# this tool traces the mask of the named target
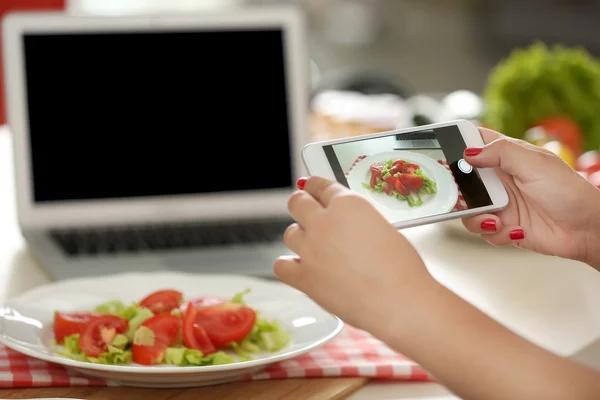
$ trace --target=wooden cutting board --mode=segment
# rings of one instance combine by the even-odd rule
[[[221,400],[335,400],[344,399],[368,382],[368,378],[300,378],[298,379],[288,379],[233,383],[207,387],[184,389],[153,389],[106,387],[31,388],[9,389],[0,389],[0,399],[64,398],[94,400],[119,400],[123,399],[132,400],[196,400],[200,399]]]

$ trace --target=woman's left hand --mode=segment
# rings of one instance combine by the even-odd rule
[[[274,263],[274,272],[279,279],[305,293],[323,307],[354,326],[371,331],[389,319],[389,313],[402,318],[403,308],[398,306],[405,297],[409,302],[413,293],[423,293],[424,287],[436,282],[429,273],[416,250],[367,200],[338,183],[314,175],[307,180],[303,190],[295,192],[289,199],[288,208],[296,223],[288,227],[284,234],[285,244],[299,257],[281,257]],[[395,304],[389,304],[392,298]]]

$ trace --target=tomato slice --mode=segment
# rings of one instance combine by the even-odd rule
[[[232,342],[237,342],[245,338],[251,331],[256,320],[256,312],[251,308],[240,304],[226,303],[225,304],[197,309],[195,317],[196,323],[205,330],[208,337],[215,347],[220,347],[225,346]]]
[[[58,343],[63,343],[65,337],[74,334],[80,334],[87,323],[93,319],[102,316],[102,314],[90,312],[55,312],[53,328],[55,338]]]
[[[584,153],[577,158],[576,165],[577,170],[590,174],[600,170],[600,152],[593,150]]]
[[[197,324],[192,324],[192,331],[194,339],[195,345],[197,348],[199,350],[205,355],[211,354],[217,351],[216,346],[212,343],[207,334],[205,330]]]
[[[420,168],[420,166],[416,164],[410,163],[405,163],[402,168],[402,172],[405,173],[409,174],[413,174],[416,170]]]
[[[371,188],[375,188],[378,182],[378,177],[374,171],[371,175],[370,182],[369,184]]]
[[[391,175],[395,175],[395,174],[403,171],[403,167],[406,162],[403,160],[399,160],[401,159],[394,161],[391,168],[390,167],[389,172]]]
[[[181,318],[170,314],[158,314],[144,321],[141,325],[146,327],[152,330],[155,336],[154,344],[150,345],[144,345],[132,344],[132,358],[134,362],[144,365],[152,365],[162,362],[165,350],[170,346],[177,344],[180,336],[181,328]]]
[[[196,323],[196,316],[198,312],[198,309],[194,307],[193,303],[189,302],[183,318],[183,327],[182,331],[183,335],[183,340],[186,347],[199,350],[205,355],[216,352],[216,347],[210,340],[204,329]]]
[[[147,366],[154,365],[160,363],[163,359],[166,346],[152,346],[138,345],[133,343],[131,348],[132,352],[132,361],[138,364]]]
[[[168,313],[179,307],[183,300],[183,295],[180,291],[169,289],[153,292],[140,301],[139,305],[149,309],[155,314]]]
[[[387,171],[392,175],[394,175],[402,171],[402,165],[398,165],[394,165]]]
[[[403,160],[399,159],[397,160],[396,160],[392,163],[392,167],[400,167],[405,164],[407,163]]]
[[[423,185],[423,178],[417,175],[411,174],[401,174],[399,177],[400,180],[405,187],[410,190],[416,190],[420,189]]]
[[[185,312],[189,303],[193,304],[195,308],[199,308],[203,307],[216,305],[224,303],[228,301],[228,299],[222,297],[211,295],[207,295],[209,296],[204,296],[193,298],[181,304],[180,308],[182,312]]]
[[[383,164],[375,163],[370,166],[370,171],[374,173],[379,172],[381,172],[383,169]]]
[[[371,176],[370,181],[370,185],[373,189],[379,181],[382,176],[383,165],[381,164],[373,164],[370,166]]]
[[[405,187],[401,180],[397,178],[394,182],[394,187],[397,192],[402,195],[406,195],[410,194],[409,190]]]
[[[102,353],[106,351],[108,346],[117,334],[122,334],[127,331],[129,324],[129,320],[113,315],[103,315],[93,319],[86,324],[79,337],[79,346],[85,354],[91,357],[97,357]]]
[[[141,325],[149,328],[154,332],[156,340],[161,342],[168,346],[176,344],[181,331],[182,322],[180,317],[169,314],[158,314],[144,321]]]
[[[388,194],[386,195],[390,195],[392,194],[395,187],[395,184],[396,178],[392,176],[387,178],[383,181],[387,184],[384,187],[384,193]]]

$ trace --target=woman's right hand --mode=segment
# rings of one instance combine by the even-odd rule
[[[479,168],[494,168],[508,191],[509,201],[507,208],[495,214],[479,215],[463,219],[463,223],[469,231],[482,235],[483,239],[494,245],[501,246],[513,244],[539,253],[582,261],[600,270],[600,191],[581,176],[556,155],[546,150],[523,141],[510,138],[492,130],[479,128],[486,145],[482,148],[465,149],[464,159],[470,164]]]

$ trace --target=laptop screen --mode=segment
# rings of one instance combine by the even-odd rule
[[[291,143],[286,86],[283,31],[279,29],[256,30],[101,33],[27,34],[24,38],[33,194],[36,203],[181,195],[279,189],[292,187]]]

